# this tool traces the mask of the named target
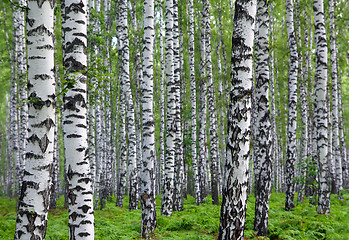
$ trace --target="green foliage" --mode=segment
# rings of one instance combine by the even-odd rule
[[[317,165],[313,158],[314,157],[307,157],[304,162],[300,161],[297,164],[297,168],[298,168],[302,171],[300,172],[305,172],[305,175],[297,176],[294,179],[296,184],[299,185],[303,187],[309,187],[313,189],[317,188],[318,184],[316,180],[316,177],[318,173],[317,169]],[[314,179],[314,181],[310,181],[310,179]]]
[[[308,240],[325,239],[332,240],[349,239],[349,193],[344,191],[342,200],[332,195],[331,202],[331,213],[329,216],[317,214],[316,209],[310,204],[308,199],[296,206],[294,210],[289,212],[285,212],[284,207],[285,195],[272,193],[270,201],[269,233],[267,238],[258,238],[253,230],[254,216],[254,196],[250,195],[248,201],[248,208],[246,216],[246,220],[245,239],[277,239],[292,240],[297,239]],[[157,197],[157,227],[154,235],[154,239],[186,239],[190,240],[215,239],[218,234],[220,211],[220,207],[210,204],[212,200],[208,196],[205,203],[196,207],[194,197],[188,196],[184,203],[184,212],[174,212],[171,217],[160,215],[160,197]],[[141,210],[129,211],[127,205],[128,197],[125,197],[125,208],[119,208],[115,207],[115,199],[107,203],[106,208],[102,210],[95,211],[95,222],[96,240],[129,239],[136,239],[140,238],[141,221]],[[62,240],[68,239],[68,214],[67,210],[63,208],[65,199],[61,198],[57,203],[57,210],[50,210],[48,218],[47,239]],[[7,198],[2,197],[0,200],[0,233],[1,239],[13,239],[16,217],[16,202]]]

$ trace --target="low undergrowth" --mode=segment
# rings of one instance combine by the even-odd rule
[[[254,198],[252,194],[248,200],[248,208],[246,222],[245,239],[269,239],[273,240],[282,239],[306,239],[313,240],[318,239],[349,240],[349,192],[343,193],[343,198],[339,199],[335,196],[331,196],[331,214],[328,216],[318,215],[316,211],[316,206],[310,204],[307,199],[302,203],[298,203],[293,211],[289,212],[285,212],[284,207],[285,194],[272,194],[270,202],[269,233],[267,238],[258,238],[253,230],[254,212]],[[184,201],[184,212],[174,212],[171,217],[161,216],[160,211],[160,197],[157,198],[157,227],[154,235],[154,239],[186,239],[190,240],[209,239],[216,239],[218,234],[220,207],[212,205],[210,196],[207,198],[205,203],[199,206],[195,206],[195,199],[188,195],[188,199]],[[141,215],[141,210],[132,211],[128,211],[127,198],[125,198],[125,204],[124,208],[119,208],[115,207],[115,198],[108,202],[105,209],[95,211],[95,239],[105,240],[140,239]],[[50,210],[48,224],[47,235],[46,240],[64,240],[68,239],[68,212],[63,207],[64,198],[59,198],[56,210]],[[0,197],[0,240],[13,239],[16,217],[16,202],[4,197]]]

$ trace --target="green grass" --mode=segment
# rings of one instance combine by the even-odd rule
[[[298,204],[292,212],[285,212],[284,207],[285,194],[272,194],[270,204],[269,233],[268,238],[257,238],[253,230],[254,212],[254,195],[249,196],[246,222],[245,239],[292,239],[301,240],[306,239],[313,240],[318,239],[349,240],[349,194],[347,191],[343,196],[343,200],[337,199],[335,195],[331,197],[331,212],[330,216],[317,215],[315,206],[309,204],[308,199],[302,204]],[[174,212],[171,217],[161,216],[160,211],[160,197],[157,198],[157,226],[154,237],[156,239],[185,239],[192,240],[213,239],[217,238],[219,225],[220,207],[211,205],[211,197],[207,197],[207,202],[199,206],[195,206],[195,199],[189,196],[184,203],[184,212]],[[123,209],[115,207],[115,201],[108,202],[106,208],[95,212],[95,239],[107,240],[140,239],[141,215],[140,210],[132,211],[128,211],[127,200],[125,197],[126,203]],[[64,240],[68,239],[68,215],[67,210],[63,208],[63,197],[58,200],[58,209],[50,211],[49,216],[47,234],[46,240]],[[15,210],[16,202],[7,198],[0,197],[0,240],[13,239],[15,227],[16,215]]]

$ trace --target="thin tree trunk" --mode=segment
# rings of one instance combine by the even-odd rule
[[[327,50],[326,33],[324,15],[324,11],[323,0],[314,0],[314,5],[313,5],[315,20],[315,31],[316,53],[316,62],[315,85],[315,110],[314,108],[315,116],[316,137],[317,151],[317,158],[319,166],[319,186],[318,209],[319,214],[330,214],[330,196],[328,163],[327,162],[328,147],[327,130],[328,125],[327,120],[327,108],[326,104],[327,88]]]
[[[90,163],[88,157],[88,148],[87,101],[86,71],[87,63],[87,0],[65,0],[65,19],[63,27],[64,33],[64,41],[63,64],[66,70],[66,81],[71,84],[71,88],[69,88],[63,99],[64,103],[64,120],[63,124],[64,132],[64,139],[66,166],[69,188],[68,186],[69,209],[69,232],[70,239],[94,239],[94,223],[92,182],[90,172]],[[80,3],[81,11],[72,11],[72,9]]]
[[[205,47],[206,43],[205,38],[205,22],[206,20],[205,15],[204,6],[202,7],[201,26],[200,51],[201,55],[200,66],[200,78],[199,82],[200,94],[199,125],[199,177],[201,198],[200,201],[202,203],[207,195],[206,186],[207,188],[207,181],[206,160],[207,143],[206,140],[206,115],[207,111],[206,102],[206,91],[207,87],[206,82],[206,62],[205,51],[206,53]]]
[[[53,161],[53,152],[55,116],[54,104],[55,98],[55,82],[53,68],[54,70],[54,47],[53,43],[54,29],[53,14],[54,16],[54,6],[53,1],[29,1],[27,11],[27,40],[28,62],[29,114],[28,133],[29,131],[28,143],[26,149],[26,161],[21,192],[18,201],[17,219],[16,224],[15,239],[45,239],[47,224],[47,217],[49,205],[50,191],[50,178]]]
[[[278,193],[279,191],[279,169],[278,146],[278,139],[276,125],[276,108],[275,103],[276,99],[275,99],[274,76],[274,50],[273,48],[270,52],[270,58],[269,62],[270,66],[269,74],[270,102],[270,111],[271,115],[270,119],[271,123],[271,136],[272,140],[271,155],[274,162],[273,172],[274,174],[274,184],[275,192]],[[274,27],[273,19],[269,19],[270,39],[270,44],[273,45],[274,41],[273,33],[274,31]],[[269,15],[273,15],[273,7],[271,3],[269,6]]]
[[[234,28],[232,40],[232,66],[230,102],[228,116],[227,160],[225,166],[225,173],[224,180],[226,183],[223,189],[223,196],[218,239],[243,239],[244,233],[247,202],[247,187],[249,163],[251,107],[252,69],[252,58],[254,34],[254,23],[256,12],[256,1],[236,1],[235,7],[236,13],[234,19]]]
[[[199,178],[197,152],[196,144],[197,140],[197,130],[196,111],[197,113],[196,106],[196,84],[194,64],[195,64],[194,51],[194,17],[193,0],[189,0],[189,58],[189,64],[190,80],[191,86],[190,84],[191,94],[190,98],[191,106],[191,141],[192,165],[193,171],[194,189],[196,201],[196,205],[199,205],[201,200],[200,194],[200,187]]]
[[[349,164],[347,160],[347,153],[346,142],[344,137],[343,116],[343,111],[342,94],[343,96],[342,90],[343,82],[342,84],[342,79],[341,77],[339,82],[338,80],[338,86],[339,92],[338,90],[339,110],[339,128],[341,147],[341,157],[344,168],[343,173],[343,186],[344,190],[349,188]],[[347,55],[347,62],[349,59],[349,55]],[[349,66],[348,63],[347,66]]]
[[[154,37],[155,33],[154,28],[154,0],[144,1],[144,17],[143,62],[143,78],[141,79],[142,95],[141,103],[142,105],[142,116],[143,130],[142,134],[143,140],[143,150],[140,179],[141,183],[140,195],[142,212],[142,225],[141,234],[142,238],[150,238],[155,229],[156,225],[155,196],[155,175],[154,171],[155,159],[155,141],[154,126],[153,103],[153,61]]]
[[[271,149],[272,145],[272,136],[269,105],[269,33],[269,21],[268,4],[267,0],[259,0],[257,6],[257,19],[256,23],[258,27],[256,42],[255,44],[256,48],[256,103],[257,114],[255,127],[257,131],[255,143],[258,147],[257,147],[254,171],[255,173],[255,195],[256,199],[254,229],[258,236],[267,236],[268,232],[269,206],[269,200],[271,192],[272,182],[273,177],[272,170],[273,161]]]
[[[330,44],[331,66],[332,88],[332,132],[333,136],[332,138],[334,163],[335,163],[336,194],[340,194],[340,193],[343,188],[343,180],[342,165],[342,161],[340,151],[340,144],[339,131],[338,120],[339,122],[338,109],[339,106],[338,101],[338,84],[337,61],[337,54],[336,37],[335,14],[336,4],[336,0],[329,0],[330,27]]]
[[[17,38],[16,44],[17,52],[17,73],[18,81],[21,87],[19,89],[20,111],[19,120],[20,118],[19,131],[19,159],[20,167],[19,178],[18,180],[20,184],[18,185],[19,189],[22,181],[25,163],[25,156],[26,140],[28,135],[27,131],[28,125],[28,106],[25,101],[28,99],[27,92],[27,87],[25,87],[26,81],[27,62],[25,52],[26,54],[25,29],[25,15],[22,9],[18,9],[18,23],[17,34],[16,38]],[[20,0],[19,3],[22,8],[26,7],[26,1]]]
[[[120,1],[120,24],[119,22],[120,31],[119,32],[121,36],[120,43],[121,60],[120,73],[122,80],[122,92],[124,92],[126,99],[127,118],[128,136],[128,160],[129,186],[129,210],[138,209],[138,195],[137,166],[136,143],[135,117],[134,114],[134,106],[132,98],[130,78],[129,75],[129,45],[128,32],[127,9],[127,0]]]
[[[178,5],[178,1],[174,0],[173,3],[174,14],[173,15],[173,47],[174,53],[173,57],[174,73],[173,78],[175,93],[175,130],[175,150],[174,181],[173,207],[173,211],[183,211],[183,177],[182,179],[183,155],[182,130],[181,111],[181,107],[180,103],[181,99],[181,84],[180,73],[179,36],[179,32]]]
[[[117,197],[116,206],[121,207],[123,207],[123,199],[125,194],[126,186],[127,163],[127,156],[126,135],[125,110],[125,94],[122,89],[120,92],[120,97],[119,120],[120,124],[119,129],[119,161],[118,176]]]
[[[174,66],[173,61],[174,55],[173,32],[174,23],[173,19],[174,11],[173,0],[166,0],[166,16],[165,27],[166,31],[165,36],[166,62],[166,74],[167,96],[167,104],[166,123],[167,127],[166,134],[166,149],[165,156],[164,177],[164,181],[162,197],[161,214],[169,216],[172,214],[173,201],[174,187],[174,174],[175,152],[176,123],[175,121],[176,107],[174,73]]]
[[[209,113],[209,118],[210,148],[211,172],[211,185],[212,203],[219,206],[219,189],[218,184],[219,186],[218,175],[218,164],[217,157],[218,159],[217,148],[218,142],[217,129],[218,125],[217,120],[215,94],[215,87],[213,81],[212,71],[211,48],[211,36],[210,15],[209,8],[210,10],[210,5],[208,0],[204,0],[204,8],[206,20],[205,23],[205,28],[206,36],[205,40],[206,50],[206,59],[207,81],[207,93]]]
[[[296,139],[297,117],[297,84],[298,62],[298,58],[297,45],[295,37],[294,22],[293,18],[294,14],[293,0],[286,0],[286,22],[287,28],[288,44],[290,51],[290,66],[288,76],[288,118],[287,141],[287,148],[286,171],[286,191],[285,210],[289,211],[294,208],[294,194],[295,190],[294,173],[294,165],[296,161]]]
[[[162,1],[160,0],[158,4],[159,4],[159,9],[160,17],[159,15],[160,35],[159,41],[160,49],[160,103],[160,135],[159,139],[160,147],[159,159],[160,163],[160,191],[162,194],[163,190],[164,184],[164,180],[165,152],[164,147],[165,147],[164,143],[165,123],[165,104],[164,100],[165,94],[164,90],[165,72],[164,50],[164,44],[163,37],[164,39],[163,22],[163,10]]]

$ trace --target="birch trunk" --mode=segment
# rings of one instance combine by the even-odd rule
[[[297,84],[298,62],[298,58],[297,45],[295,37],[293,14],[294,9],[293,4],[293,0],[286,0],[286,19],[288,42],[288,46],[290,50],[290,66],[288,76],[288,118],[287,141],[287,148],[286,171],[286,191],[285,210],[289,211],[294,208],[294,194],[295,190],[294,175],[295,177],[294,169],[294,165],[296,161],[296,139],[297,117]]]
[[[197,152],[196,144],[197,140],[197,136],[196,105],[196,84],[194,64],[195,64],[194,47],[195,47],[194,42],[194,17],[193,0],[189,0],[189,6],[188,4],[189,10],[189,64],[190,80],[191,86],[190,84],[191,94],[190,98],[191,106],[191,137],[192,166],[193,170],[194,188],[195,195],[196,201],[196,205],[200,204],[201,197],[199,179]]]
[[[269,105],[269,24],[268,4],[267,0],[259,0],[257,6],[257,20],[256,22],[258,30],[255,44],[256,48],[256,103],[257,114],[255,127],[257,132],[255,142],[257,148],[254,168],[255,174],[255,195],[256,199],[254,229],[258,236],[267,236],[268,232],[269,204],[269,200],[271,192],[272,182],[272,168],[273,162],[271,149],[272,145],[272,136]]]
[[[343,173],[343,188],[348,190],[349,186],[349,164],[347,160],[347,153],[346,142],[344,137],[343,120],[343,112],[342,93],[342,89],[343,84],[340,77],[340,81],[338,81],[338,87],[339,91],[338,92],[339,112],[339,130],[340,134],[341,150],[341,157],[343,164],[344,168]],[[347,55],[347,60],[349,60],[349,55]],[[348,63],[347,66],[349,66]]]
[[[335,16],[336,0],[329,0],[330,27],[330,44],[331,66],[332,88],[332,131],[333,157],[335,165],[336,194],[340,194],[340,193],[343,188],[343,180],[342,165],[342,161],[340,151],[340,147],[339,128],[338,123],[339,119],[338,112],[338,84],[337,61],[337,56],[336,35]]]
[[[118,176],[117,197],[116,206],[121,207],[123,207],[123,199],[125,194],[126,186],[127,163],[127,156],[126,135],[125,110],[125,94],[122,89],[120,92],[120,97],[119,120],[120,124],[119,129],[119,149]]]
[[[65,19],[63,27],[64,33],[64,50],[63,63],[66,70],[66,81],[72,85],[63,98],[64,104],[64,120],[63,124],[64,132],[64,141],[66,162],[66,170],[68,179],[69,217],[69,231],[70,239],[94,239],[94,226],[93,203],[92,181],[90,173],[90,163],[88,158],[87,105],[86,67],[87,65],[87,1],[69,0],[65,0]]]
[[[256,12],[256,1],[236,1],[235,7],[236,13],[234,19],[234,28],[232,40],[232,66],[230,102],[228,116],[227,160],[225,166],[224,186],[218,239],[243,239],[244,233],[247,202],[247,191],[249,163],[251,107],[252,69],[252,61],[254,30],[254,23]]]
[[[182,133],[181,110],[181,103],[180,105],[181,98],[181,90],[180,67],[180,57],[179,53],[180,49],[179,42],[179,30],[178,7],[178,0],[173,0],[173,7],[174,10],[173,15],[173,48],[174,52],[173,57],[174,73],[173,78],[175,93],[175,116],[174,114],[175,122],[175,155],[174,178],[174,183],[173,206],[173,211],[183,211],[183,179],[182,175],[183,159],[183,150]]]
[[[164,182],[164,177],[165,155],[164,144],[165,122],[165,102],[164,98],[165,94],[164,90],[165,72],[164,50],[164,44],[163,37],[164,39],[163,18],[163,10],[162,1],[159,1],[159,9],[160,17],[159,15],[160,35],[159,42],[160,48],[160,69],[161,67],[160,76],[160,140],[159,138],[160,146],[160,155],[159,159],[160,163],[160,189],[161,193],[163,192]]]
[[[271,68],[269,72],[270,104],[270,111],[271,115],[270,119],[271,123],[271,136],[272,140],[271,155],[274,162],[274,171],[273,169],[274,177],[274,184],[275,192],[278,193],[279,191],[279,169],[278,146],[278,139],[276,125],[276,107],[275,100],[276,102],[275,96],[274,73],[274,50],[273,48],[270,52],[270,58],[269,63]],[[274,42],[273,31],[274,33],[274,24],[273,19],[269,19],[269,27],[271,34],[270,38],[271,44],[275,43]],[[269,6],[270,11],[269,15],[273,15],[273,8],[271,3]]]
[[[315,32],[316,54],[315,92],[315,99],[314,104],[316,137],[317,151],[317,157],[319,169],[319,186],[318,209],[318,214],[330,214],[330,200],[329,177],[329,172],[327,160],[328,150],[327,127],[328,127],[327,118],[327,108],[326,104],[327,88],[327,52],[326,31],[325,27],[324,12],[323,0],[314,0],[313,10],[314,8]]]
[[[142,131],[143,143],[142,150],[143,154],[140,177],[141,185],[140,194],[142,213],[142,228],[141,232],[142,238],[151,238],[156,226],[155,195],[155,148],[154,120],[153,109],[153,61],[154,37],[155,33],[154,28],[154,0],[144,1],[144,17],[143,62],[143,77],[141,81],[142,96],[141,100],[142,108],[142,113],[143,133]]]
[[[137,170],[136,140],[134,109],[133,99],[132,101],[131,85],[129,74],[129,43],[128,32],[127,9],[127,0],[120,1],[120,31],[121,38],[120,42],[121,60],[120,73],[122,80],[122,88],[126,98],[127,119],[128,135],[128,158],[129,186],[129,210],[138,209],[138,193]]]
[[[24,12],[20,9],[18,9],[18,24],[16,40],[17,62],[17,76],[19,80],[20,87],[19,90],[20,108],[19,141],[19,157],[20,169],[18,182],[22,182],[24,166],[25,166],[25,157],[26,139],[28,135],[27,131],[28,125],[28,105],[24,103],[28,99],[27,92],[27,87],[25,87],[26,81],[27,62],[25,52],[26,54],[25,23],[25,16]],[[20,0],[19,3],[21,7],[26,7],[26,1]],[[18,186],[20,189],[20,184]]]
[[[200,88],[200,96],[199,123],[200,121],[199,130],[199,173],[200,189],[201,197],[200,202],[203,202],[205,197],[207,196],[207,184],[206,153],[207,149],[206,134],[206,115],[207,111],[206,102],[206,92],[207,88],[206,81],[206,58],[205,54],[206,50],[205,45],[206,45],[205,36],[206,32],[205,31],[205,23],[206,19],[205,16],[204,5],[202,9],[201,23],[201,27],[200,50],[201,55],[200,66],[200,82],[199,80]]]
[[[219,192],[218,187],[219,183],[218,178],[218,156],[217,149],[218,145],[217,126],[218,126],[217,119],[216,108],[215,103],[216,105],[215,94],[215,87],[213,81],[212,71],[211,48],[211,36],[210,15],[209,8],[210,10],[210,5],[208,0],[204,0],[204,8],[206,20],[205,21],[205,34],[206,36],[205,41],[206,53],[207,87],[207,93],[209,113],[209,119],[210,125],[209,129],[210,141],[210,149],[211,171],[211,185],[212,203],[218,206],[219,202],[219,196],[218,198]]]
[[[54,122],[55,108],[55,82],[53,68],[54,70],[54,47],[53,43],[54,31],[53,21],[54,9],[53,1],[28,1],[27,12],[27,41],[28,63],[29,115],[28,129],[29,135],[26,150],[26,159],[28,160],[25,165],[23,180],[21,187],[21,193],[18,200],[18,204],[15,239],[45,239],[47,224],[47,215],[49,206],[50,190],[50,174],[53,162]]]
[[[174,174],[175,152],[176,123],[175,121],[176,107],[175,89],[174,74],[174,66],[173,61],[174,55],[173,32],[174,23],[173,19],[174,11],[173,0],[166,0],[166,18],[165,27],[166,31],[165,36],[166,62],[166,74],[167,96],[167,104],[166,123],[167,127],[166,136],[166,147],[164,173],[164,181],[162,197],[161,214],[169,216],[172,214],[173,201],[174,185]]]
[[[19,129],[18,108],[19,104],[18,97],[18,89],[19,91],[18,85],[19,81],[18,74],[18,69],[17,60],[19,52],[19,48],[18,37],[20,33],[18,31],[21,23],[19,17],[21,9],[17,9],[13,8],[13,35],[14,35],[12,39],[14,47],[11,62],[12,67],[11,68],[12,77],[11,81],[10,98],[10,132],[11,150],[10,155],[14,164],[15,169],[14,184],[10,189],[10,197],[19,193],[20,182],[21,176],[21,167],[19,149],[19,136],[18,127]],[[12,188],[13,186],[15,190],[13,193]]]

